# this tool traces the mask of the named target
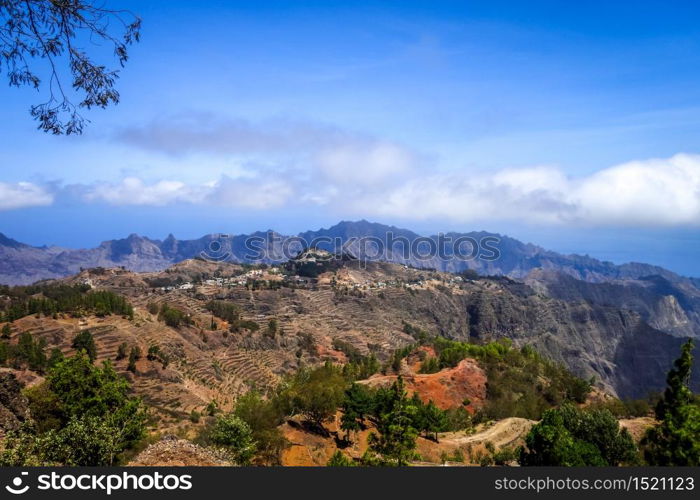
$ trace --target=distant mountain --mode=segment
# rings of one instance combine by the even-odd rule
[[[136,271],[157,271],[188,258],[200,257],[237,262],[268,262],[283,261],[292,256],[283,254],[285,246],[292,241],[291,249],[301,250],[299,240],[309,244],[320,241],[316,246],[331,251],[339,251],[341,245],[348,245],[343,249],[358,257],[370,260],[380,260],[426,268],[455,272],[471,269],[485,275],[504,275],[515,278],[524,278],[534,269],[554,270],[588,282],[604,282],[616,279],[638,279],[645,276],[658,275],[673,283],[682,282],[695,287],[699,281],[682,277],[661,267],[638,263],[618,265],[581,255],[564,255],[499,234],[484,232],[450,233],[425,237],[408,230],[362,220],[354,222],[344,221],[330,228],[304,232],[292,237],[268,231],[242,235],[207,235],[195,240],[178,240],[171,234],[164,240],[156,240],[134,234],[126,238],[106,241],[92,249],[68,249],[57,247],[33,247],[16,241],[0,233],[0,284],[27,284],[40,279],[61,277],[75,273],[82,267],[123,267]],[[498,249],[498,258],[492,259],[483,251],[473,259],[468,258],[472,249],[470,242],[480,243],[487,238],[486,247]],[[430,255],[429,248],[430,243],[444,247],[444,255]],[[457,253],[463,258],[456,258],[450,241],[465,240]],[[418,252],[403,253],[415,244]],[[383,242],[383,248],[377,249],[377,242]]]
[[[272,263],[286,261],[308,245],[335,252],[346,252],[361,259],[380,260],[423,268],[454,272],[470,269],[484,275],[503,275],[528,282],[535,289],[552,297],[626,308],[640,314],[654,327],[677,336],[700,336],[700,280],[683,277],[661,267],[641,263],[615,264],[580,255],[564,255],[499,234],[484,232],[450,233],[425,237],[409,230],[361,220],[357,221],[343,221],[329,228],[303,232],[295,236],[285,236],[270,230],[246,235],[208,235],[192,240],[179,240],[171,234],[164,240],[156,240],[133,234],[123,239],[106,241],[91,249],[68,249],[57,247],[32,247],[0,234],[0,284],[27,284],[43,279],[64,277],[79,272],[81,268],[106,267],[122,267],[137,272],[162,270],[180,261],[198,257],[216,261]],[[461,247],[452,248],[455,241],[463,241]]]

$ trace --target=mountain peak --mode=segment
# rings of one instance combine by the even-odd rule
[[[2,233],[0,233],[0,246],[8,247],[13,248],[24,248],[30,246],[25,244],[8,237]]]

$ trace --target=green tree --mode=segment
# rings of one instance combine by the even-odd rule
[[[93,416],[97,418],[110,418],[112,423],[118,428],[126,446],[132,444],[143,436],[146,413],[140,399],[130,396],[130,387],[128,381],[116,372],[109,361],[105,361],[101,367],[95,367],[85,355],[79,353],[75,356],[64,360],[56,365],[50,372],[47,378],[48,387],[59,397],[64,423],[71,419]]]
[[[124,449],[119,428],[114,426],[109,416],[104,418],[88,417],[71,419],[65,427],[57,430],[53,429],[43,434],[37,433],[31,428],[25,428],[9,434],[6,440],[4,449],[0,454],[0,466],[111,466],[116,464],[119,455]]]
[[[40,433],[60,429],[65,422],[65,416],[60,399],[50,388],[48,383],[41,383],[24,389],[24,394],[27,398],[30,412],[36,431]]]
[[[429,374],[438,372],[440,369],[440,363],[438,359],[434,357],[430,356],[425,359],[422,363],[420,369],[419,373]]]
[[[372,402],[372,396],[369,389],[365,385],[353,383],[346,391],[341,408],[342,412],[341,423],[341,429],[346,431],[346,438],[349,442],[351,432],[356,432],[363,428],[363,423],[366,416],[371,410]]]
[[[283,404],[275,398],[264,399],[260,393],[253,390],[240,397],[235,403],[234,414],[246,422],[251,429],[253,438],[256,444],[256,450],[258,458],[265,462],[275,465],[279,464],[281,451],[288,446],[288,442],[278,427],[283,423],[286,412],[286,404]]]
[[[18,342],[14,351],[15,365],[19,366],[25,364],[34,371],[43,372],[47,365],[47,359],[45,353],[46,342],[43,338],[35,341],[32,335],[28,332],[24,332],[19,335]]]
[[[291,380],[288,389],[288,396],[295,411],[302,414],[308,421],[315,425],[319,430],[323,429],[323,423],[331,417],[342,404],[347,383],[342,374],[342,370],[328,362],[324,366],[314,369],[300,369]]]
[[[163,303],[160,310],[158,318],[168,326],[174,328],[178,328],[182,325],[189,325],[193,324],[192,318],[184,312],[176,308],[169,306],[165,303]]]
[[[407,465],[409,460],[413,458],[418,432],[413,426],[416,409],[410,402],[406,394],[402,377],[398,377],[397,381],[390,388],[382,409],[378,415],[376,423],[379,434],[371,433],[369,439],[369,449],[380,457],[380,464],[403,466]]]
[[[356,466],[354,462],[339,450],[336,450],[330,459],[327,464],[328,467],[349,467]]]
[[[30,465],[57,465],[98,466],[115,464],[123,451],[135,445],[145,434],[146,411],[140,400],[129,395],[131,390],[127,381],[115,372],[109,363],[105,362],[101,368],[94,365],[82,350],[77,355],[60,361],[50,369],[45,382],[25,391],[35,423],[26,425],[18,431],[8,436],[0,457],[0,464],[21,466]]]
[[[65,358],[62,352],[59,348],[53,348],[50,353],[48,361],[48,367],[51,368],[55,367],[58,363],[64,360]]]
[[[438,437],[438,432],[443,432],[447,429],[448,423],[446,413],[435,405],[431,399],[428,404],[422,405],[419,409],[421,416],[420,420],[422,424],[422,428],[420,429],[428,435],[432,435],[435,442],[439,442]]]
[[[656,417],[660,424],[648,430],[642,441],[645,459],[650,465],[673,466],[700,466],[700,407],[689,386],[693,357],[692,352],[694,345],[693,340],[688,340],[682,348],[680,357],[674,362],[674,366],[667,375],[667,387],[662,398],[656,406]]]
[[[224,447],[236,462],[240,465],[248,465],[255,452],[256,447],[251,428],[244,420],[232,413],[218,417],[210,434],[210,438],[214,444]]]
[[[267,335],[270,337],[274,338],[278,330],[278,323],[276,319],[272,318],[268,321]]]
[[[206,414],[209,416],[215,416],[220,410],[218,404],[215,400],[211,400],[208,404],[206,408]]]
[[[72,346],[75,350],[80,351],[82,350],[86,353],[90,360],[94,362],[97,356],[97,350],[95,342],[93,337],[89,330],[82,330],[73,338]]]
[[[526,447],[521,450],[519,461],[523,466],[615,466],[625,463],[634,463],[637,455],[637,449],[629,433],[620,427],[616,418],[607,410],[582,410],[568,402],[560,408],[545,411],[541,421],[532,428],[526,437]]]
[[[36,90],[43,88],[47,94],[45,100],[31,107],[30,115],[39,122],[38,129],[54,134],[82,134],[86,121],[79,109],[104,108],[119,102],[119,94],[114,85],[119,75],[118,71],[92,59],[80,44],[108,45],[121,67],[128,61],[127,47],[140,39],[140,19],[129,11],[109,9],[97,2],[85,0],[60,1],[50,0],[27,1],[0,1],[0,66],[4,66],[10,85],[16,87],[28,86]],[[71,102],[74,97],[79,99],[78,103]],[[67,76],[70,83],[63,81]]]
[[[117,351],[116,360],[121,360],[126,358],[127,357],[128,345],[126,342],[122,342],[124,343],[119,344]]]
[[[1,338],[5,339],[9,339],[11,335],[11,327],[10,323],[5,323],[3,326],[0,336]]]
[[[0,365],[5,365],[9,359],[10,357],[10,348],[9,344],[3,341],[0,341]]]
[[[132,348],[129,354],[127,370],[133,373],[136,373],[136,362],[139,357],[135,347],[132,347]]]
[[[446,421],[446,431],[453,432],[468,430],[472,429],[472,418],[468,411],[463,406],[451,408],[445,411]]]

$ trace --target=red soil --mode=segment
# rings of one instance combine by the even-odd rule
[[[432,400],[439,408],[444,409],[460,406],[464,406],[471,412],[482,406],[486,398],[486,384],[487,378],[485,373],[473,359],[465,359],[454,368],[448,369],[432,374],[419,374],[403,376],[407,391],[411,394],[415,392],[425,402]],[[373,387],[390,386],[398,377],[394,375],[380,375],[361,382]],[[468,405],[464,404],[466,400],[470,401]]]

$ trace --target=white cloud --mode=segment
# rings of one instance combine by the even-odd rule
[[[625,223],[663,225],[700,224],[700,156],[679,154],[671,158],[632,162],[601,171],[585,179],[573,189],[572,198],[579,208],[579,217],[592,223],[608,224]]]
[[[116,184],[104,183],[95,185],[88,189],[84,199],[91,201],[99,200],[116,205],[147,205],[160,206],[178,202],[201,202],[207,187],[191,187],[182,182],[177,181],[163,180],[149,185],[139,178],[133,177],[128,177]]]
[[[380,182],[397,175],[404,175],[409,172],[416,162],[415,156],[406,149],[392,143],[375,141],[377,142],[341,145],[318,152],[316,159],[316,166],[329,182],[346,184],[346,183],[371,185]]]
[[[262,210],[276,208],[284,206],[293,194],[294,190],[291,184],[280,179],[233,179],[224,176],[213,187],[207,198],[210,203],[217,205],[249,208]]]
[[[506,220],[550,224],[619,225],[667,226],[678,225],[700,225],[700,155],[679,154],[670,158],[633,162],[608,168],[581,178],[569,178],[559,169],[548,167],[501,170],[490,174],[435,175],[412,179],[385,193],[374,201],[370,199],[357,200],[356,206],[374,207],[374,214],[398,216],[420,219],[441,217],[459,221],[486,220]]]
[[[342,144],[338,143],[321,149],[305,163],[279,165],[271,160],[265,163],[249,163],[245,168],[231,169],[215,178],[197,183],[175,178],[147,181],[135,176],[129,176],[118,182],[68,186],[60,188],[27,183],[0,183],[0,210],[52,204],[58,195],[117,205],[161,206],[181,203],[263,210],[278,210],[289,208],[326,211],[339,217],[399,217],[403,219],[446,219],[458,222],[510,221],[547,225],[612,226],[700,226],[700,155],[679,154],[669,158],[635,161],[600,170],[583,177],[568,177],[562,169],[550,166],[510,169],[477,173],[464,171],[423,174],[426,169],[418,167],[416,154],[393,143],[379,141],[359,142],[354,139]]]
[[[257,122],[229,118],[203,113],[186,113],[156,120],[142,126],[125,128],[118,131],[114,139],[146,151],[168,155],[170,163],[195,158],[203,169],[211,170],[210,165],[225,159],[242,165],[257,164],[273,164],[272,170],[277,176],[281,172],[301,176],[319,178],[329,184],[369,186],[400,175],[405,176],[421,162],[421,156],[411,149],[398,143],[365,134],[311,121],[295,121],[278,118]],[[231,175],[229,168],[220,172]]]
[[[161,206],[179,203],[202,204],[259,209],[268,209],[285,205],[294,190],[285,182],[273,179],[243,178],[233,179],[223,175],[219,180],[197,185],[189,185],[181,181],[163,180],[149,184],[136,177],[127,177],[119,183],[100,183],[87,187],[82,187],[85,201],[100,201],[115,205],[136,205]]]
[[[700,225],[700,156],[680,154],[671,158],[633,162],[608,168],[580,178],[567,177],[560,169],[549,167],[510,169],[478,174],[462,173],[422,175],[412,167],[410,159],[391,145],[366,151],[354,150],[328,153],[321,175],[302,175],[296,170],[281,170],[276,175],[266,170],[234,178],[223,176],[217,181],[196,185],[170,180],[148,184],[137,178],[126,178],[121,183],[92,186],[85,198],[89,200],[100,200],[115,204],[162,205],[181,202],[266,210],[303,205],[309,208],[320,207],[339,216],[389,216],[407,219],[448,219],[459,222],[505,220],[539,224],[672,226],[677,225]]]
[[[22,182],[12,184],[0,182],[0,210],[9,210],[37,206],[42,206],[51,205],[54,200],[54,195],[46,188],[32,183]]]

